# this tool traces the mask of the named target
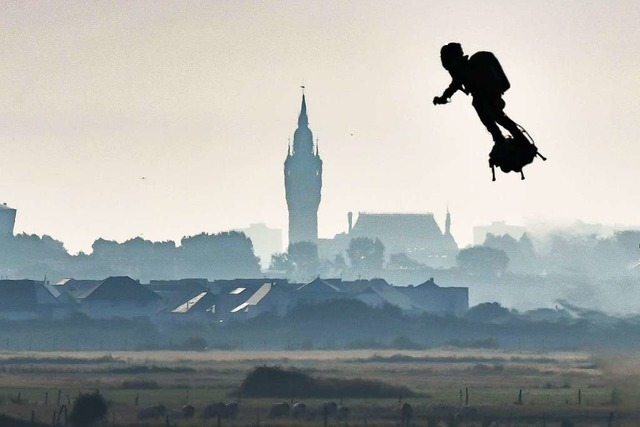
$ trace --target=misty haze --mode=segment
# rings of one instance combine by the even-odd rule
[[[0,426],[364,426],[634,426],[640,424],[640,229],[636,203],[640,89],[636,76],[640,63],[640,6],[631,1],[564,3],[493,0],[486,2],[313,1],[303,2],[20,2],[1,5],[0,126],[0,325]]]

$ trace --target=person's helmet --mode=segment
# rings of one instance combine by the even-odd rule
[[[448,70],[462,59],[464,55],[462,48],[460,43],[452,42],[447,44],[442,47],[440,52],[441,60],[443,67]]]

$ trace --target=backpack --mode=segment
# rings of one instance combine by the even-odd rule
[[[523,181],[525,178],[522,169],[525,166],[533,162],[536,156],[540,157],[545,162],[546,158],[540,154],[534,142],[525,130],[521,128],[523,134],[526,138],[515,138],[510,136],[499,142],[495,143],[489,155],[489,165],[492,171],[492,180],[495,181],[495,167],[499,167],[504,173],[515,172],[519,172]]]
[[[493,53],[482,51],[476,53],[469,58],[471,69],[469,77],[470,83],[468,89],[472,92],[482,92],[492,94],[502,94],[510,88],[510,83],[500,63]]]

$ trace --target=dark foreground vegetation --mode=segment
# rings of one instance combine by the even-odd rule
[[[0,321],[0,350],[63,350],[67,351],[100,350],[263,350],[360,349],[398,349],[415,350],[445,346],[464,348],[497,348],[507,350],[541,350],[614,349],[618,351],[632,350],[640,348],[640,317],[619,318],[570,306],[556,309],[544,309],[520,313],[505,308],[496,303],[484,304],[471,308],[463,317],[440,317],[431,315],[411,316],[403,314],[398,308],[388,305],[375,309],[355,300],[334,300],[312,305],[300,305],[283,317],[267,313],[251,319],[225,322],[186,322],[182,323],[140,320],[93,320],[79,315],[71,319],[56,320]]]
[[[298,398],[333,398],[337,396],[344,398],[394,398],[399,396],[412,397],[417,394],[407,387],[391,385],[380,381],[358,378],[354,379],[313,377],[297,370],[263,366],[255,368],[246,376],[241,385],[239,391],[242,396],[253,397]]]
[[[45,424],[34,422],[22,420],[2,414],[0,414],[0,426],[5,427],[43,427],[49,424]]]
[[[360,427],[437,426],[441,427],[522,426],[632,427],[640,424],[640,415],[636,403],[640,397],[640,360],[635,354],[596,356],[580,352],[506,352],[498,350],[435,349],[418,351],[358,350],[336,351],[140,352],[114,352],[107,358],[104,353],[84,352],[53,355],[31,351],[14,354],[0,353],[0,366],[7,368],[0,376],[0,414],[0,426],[87,426],[267,427]],[[154,369],[141,369],[146,364]]]

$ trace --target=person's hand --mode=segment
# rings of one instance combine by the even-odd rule
[[[436,105],[442,105],[447,104],[448,100],[445,98],[441,96],[437,96],[433,98],[433,104]]]

